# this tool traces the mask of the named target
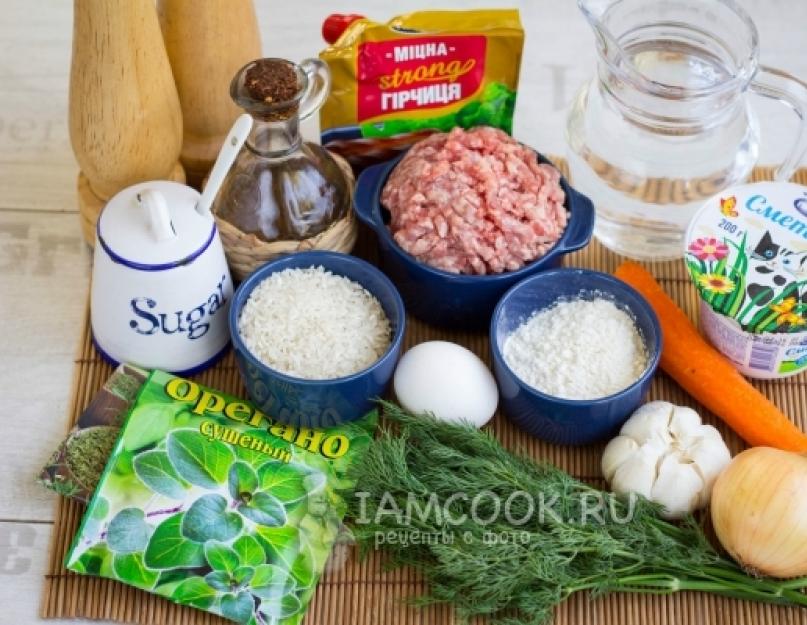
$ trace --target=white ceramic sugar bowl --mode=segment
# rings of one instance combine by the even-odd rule
[[[227,319],[233,288],[223,249],[214,220],[209,211],[198,210],[200,194],[189,186],[167,181],[139,183],[125,189],[112,198],[104,209],[98,221],[91,298],[91,326],[96,347],[108,360],[187,374],[208,367],[226,349],[229,340]]]

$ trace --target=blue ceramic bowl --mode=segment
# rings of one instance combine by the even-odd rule
[[[298,252],[269,262],[249,276],[237,289],[229,313],[230,332],[237,363],[249,396],[260,410],[272,418],[291,425],[317,428],[328,427],[358,419],[373,408],[373,398],[383,395],[393,374],[401,349],[405,327],[405,311],[403,302],[395,287],[381,271],[363,260],[341,253],[321,251]],[[364,370],[348,376],[326,380],[308,380],[287,375],[260,362],[246,347],[238,330],[238,321],[243,307],[255,287],[271,274],[291,268],[306,268],[319,265],[335,274],[347,277],[361,285],[377,298],[390,322],[393,334],[390,346],[376,362]]]
[[[563,255],[586,246],[591,239],[594,223],[594,209],[590,200],[570,187],[563,177],[560,182],[566,196],[565,204],[570,213],[569,222],[560,239],[547,254],[515,271],[489,275],[459,275],[431,267],[404,251],[395,241],[388,227],[389,214],[380,201],[381,192],[391,172],[404,154],[392,160],[366,169],[359,175],[354,198],[354,205],[359,219],[376,233],[383,268],[396,284],[406,303],[407,311],[426,322],[437,325],[466,328],[486,328],[494,307],[505,291],[521,280],[535,273],[559,266]],[[539,154],[538,158],[541,163],[550,163]]]
[[[582,445],[606,439],[614,435],[631,414],[643,401],[657,367],[661,351],[662,336],[657,317],[647,301],[630,286],[607,274],[583,269],[565,268],[544,272],[522,281],[505,294],[494,311],[490,328],[490,340],[495,376],[499,385],[502,410],[506,416],[520,428],[539,438],[555,444]],[[538,391],[521,380],[504,361],[502,350],[505,339],[536,311],[547,308],[562,300],[581,299],[608,298],[632,316],[645,342],[649,356],[649,362],[642,376],[628,388],[609,396],[592,400],[572,400],[557,398]]]

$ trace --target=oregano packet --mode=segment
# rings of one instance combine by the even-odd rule
[[[316,430],[277,423],[250,403],[157,370],[149,376],[132,407],[65,561],[71,571],[114,579],[170,599],[249,625],[294,625],[301,621],[337,536],[346,510],[345,498],[355,484],[346,471],[362,457],[371,440],[377,419],[374,412],[360,421],[328,429]]]

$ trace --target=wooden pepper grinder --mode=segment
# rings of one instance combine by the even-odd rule
[[[153,0],[74,0],[73,50],[70,83],[69,129],[72,146],[80,168],[78,190],[83,233],[88,243],[93,246],[98,215],[108,199],[122,189],[135,183],[148,180],[174,180],[184,182],[184,172],[178,161],[182,138],[181,111]]]
[[[158,11],[164,39],[178,91],[183,117],[184,130],[181,159],[190,183],[198,187],[210,169],[227,134],[235,119],[241,112],[230,97],[229,85],[236,72],[248,62],[261,56],[261,45],[255,12],[252,0],[158,0]]]

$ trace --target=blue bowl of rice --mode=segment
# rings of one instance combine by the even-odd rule
[[[384,395],[401,352],[405,326],[405,308],[397,289],[381,271],[365,261],[349,255],[324,251],[310,251],[292,254],[269,262],[250,275],[237,289],[229,313],[229,325],[236,360],[249,396],[257,407],[269,417],[285,424],[315,428],[329,427],[359,419],[374,407],[373,399]]]

